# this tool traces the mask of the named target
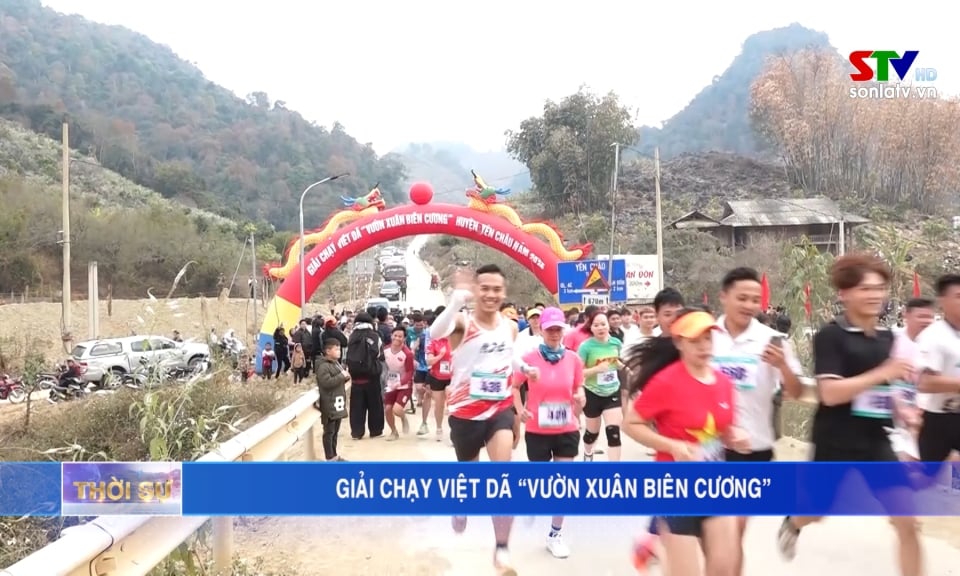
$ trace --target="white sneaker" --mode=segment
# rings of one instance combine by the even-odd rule
[[[497,576],[517,576],[517,572],[513,566],[511,561],[509,552],[507,550],[498,548],[495,552],[494,557],[494,567],[497,572]]]
[[[546,548],[555,558],[562,559],[569,557],[571,551],[564,541],[562,535],[558,534],[555,536],[547,536]]]

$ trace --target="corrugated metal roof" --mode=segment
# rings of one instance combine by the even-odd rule
[[[697,210],[694,210],[687,213],[670,223],[668,227],[680,229],[693,228],[706,228],[715,227],[719,225],[718,221],[708,216]]]
[[[719,222],[723,225],[738,227],[753,226],[798,226],[814,224],[835,224],[841,221],[841,211],[833,200],[826,198],[807,198],[803,199],[771,199],[730,201],[726,202],[723,216]],[[844,213],[842,219],[848,224],[868,223],[868,219],[852,214]]]

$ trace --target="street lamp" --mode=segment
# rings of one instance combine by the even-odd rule
[[[305,251],[304,242],[305,238],[304,227],[304,217],[303,204],[306,194],[315,187],[338,179],[349,175],[349,173],[344,173],[328,177],[313,183],[303,190],[299,200],[299,249],[300,285],[300,306],[302,311],[306,301],[305,288]]]

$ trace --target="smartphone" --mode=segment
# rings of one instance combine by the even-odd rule
[[[782,347],[783,340],[784,338],[783,336],[777,335],[778,336],[773,336],[770,341],[770,345],[777,347]]]

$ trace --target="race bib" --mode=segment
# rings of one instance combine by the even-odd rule
[[[597,381],[598,385],[603,386],[618,387],[620,383],[619,380],[619,376],[617,370],[608,370],[608,371],[601,373],[597,376]]]
[[[572,409],[570,403],[543,403],[539,405],[538,414],[538,425],[542,428],[558,428],[566,426],[571,422]]]
[[[893,388],[889,386],[878,386],[861,393],[855,398],[852,404],[852,411],[853,415],[861,417],[870,418],[891,419],[893,412]]]
[[[914,385],[908,382],[900,380],[892,382],[891,386],[896,397],[909,406],[916,406],[917,389]]]
[[[734,384],[738,390],[748,390],[755,389],[757,385],[757,377],[760,363],[758,358],[741,356],[733,357],[727,357],[719,356],[714,358],[714,364],[716,369],[728,377]]]
[[[448,361],[441,361],[439,364],[439,373],[442,375],[450,375],[451,371],[451,363]]]
[[[345,410],[346,404],[345,397],[342,395],[337,395],[334,399],[334,409],[339,412]]]
[[[401,380],[401,375],[396,372],[389,372],[387,375],[387,385],[390,390],[395,389],[399,387]]]
[[[508,398],[511,393],[508,383],[508,374],[504,373],[494,373],[474,372],[470,377],[470,398],[480,400],[502,400]]]
[[[718,439],[713,439],[705,442],[700,446],[704,461],[710,462],[723,461],[725,460],[725,449],[723,443]]]

